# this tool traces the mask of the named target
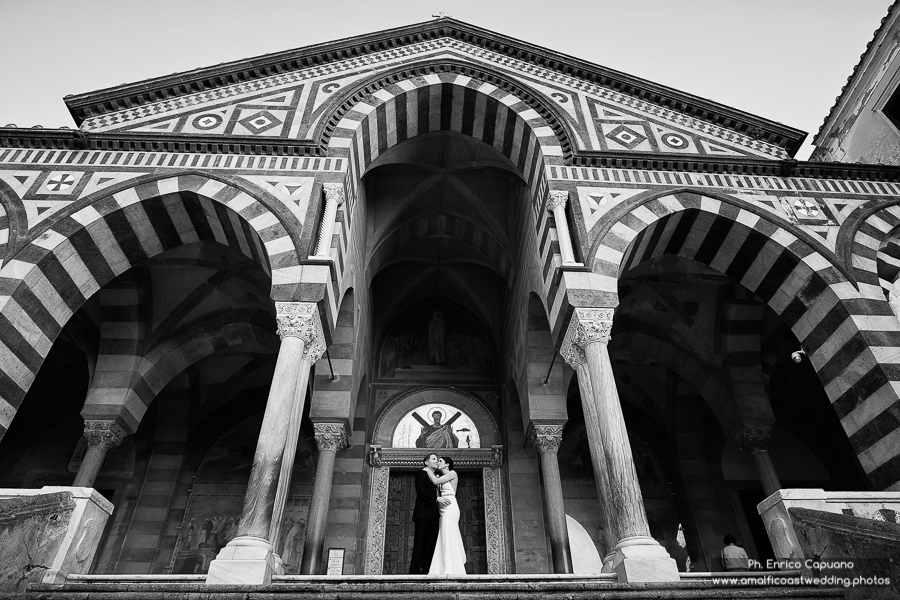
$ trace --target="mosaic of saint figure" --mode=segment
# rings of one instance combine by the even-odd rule
[[[419,448],[453,448],[458,447],[458,440],[452,429],[452,424],[462,413],[458,412],[445,423],[441,423],[443,416],[441,412],[436,410],[432,414],[433,423],[429,424],[417,414],[413,412],[413,416],[422,424],[421,434],[414,444]]]

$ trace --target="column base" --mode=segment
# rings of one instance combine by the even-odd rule
[[[680,581],[680,577],[675,560],[670,557],[665,549],[653,538],[641,536],[622,539],[616,546],[611,566],[613,571],[617,573],[619,582],[661,582]]]
[[[270,543],[265,539],[246,536],[235,538],[224,547],[210,564],[206,581],[207,585],[216,584],[233,584],[266,585],[271,583],[273,574],[277,572],[279,565]]]

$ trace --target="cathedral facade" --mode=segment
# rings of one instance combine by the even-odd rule
[[[688,570],[718,571],[722,536],[733,533],[756,558],[774,556],[755,505],[781,488],[900,491],[900,325],[879,274],[894,264],[883,252],[900,229],[900,171],[887,166],[795,161],[805,132],[445,17],[430,22],[65,98],[78,130],[0,128],[0,488],[91,487],[108,501],[110,515],[81,571],[99,574],[182,574],[212,583],[267,583],[286,575],[372,575],[408,573],[414,474],[430,450],[453,458],[460,476],[461,526],[472,574],[615,573],[624,581],[672,581]]]

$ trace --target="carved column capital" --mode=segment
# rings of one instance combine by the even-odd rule
[[[318,448],[320,452],[325,451],[337,452],[349,446],[349,440],[343,423],[330,423],[313,423],[315,440]]]
[[[587,345],[597,342],[607,345],[610,338],[614,308],[576,308],[572,315],[560,352],[567,363],[575,369],[586,361],[584,351]]]
[[[565,208],[567,202],[569,197],[569,193],[565,191],[550,191],[547,206],[548,210],[552,211],[557,208]]]
[[[345,200],[345,194],[343,185],[331,183],[327,183],[323,185],[326,201],[334,201],[339,206],[343,204]]]
[[[325,351],[326,347],[324,335],[317,307],[315,303],[289,302],[276,302],[276,316],[279,336],[282,340],[287,337],[298,337],[304,341],[303,359],[313,364],[320,358]]]
[[[751,454],[761,451],[767,450],[772,434],[772,426],[745,426],[733,438],[740,449]]]
[[[115,421],[95,420],[86,420],[84,426],[84,435],[87,441],[88,447],[99,447],[108,450],[121,444],[127,434]]]
[[[558,452],[560,446],[562,442],[563,425],[559,424],[534,424],[531,435],[532,440],[537,448],[542,454],[546,452]]]

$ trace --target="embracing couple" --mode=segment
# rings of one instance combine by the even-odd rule
[[[458,475],[453,469],[453,460],[448,457],[439,457],[434,453],[430,453],[423,460],[424,468],[415,475],[416,500],[413,516],[415,528],[410,574],[449,575],[465,575],[466,556],[459,528],[460,510],[455,496],[458,483]]]

